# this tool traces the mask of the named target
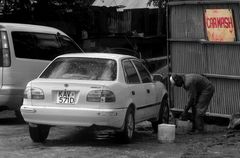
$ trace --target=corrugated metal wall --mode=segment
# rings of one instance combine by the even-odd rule
[[[128,33],[135,30],[136,31],[139,33],[144,33],[144,36],[152,36],[157,34],[157,23],[158,13],[158,9],[128,9],[130,10],[125,10],[121,12],[109,11],[107,15],[108,15],[107,20],[107,25],[109,32],[114,33]]]
[[[200,73],[204,73],[206,69],[206,57],[203,46],[199,44],[191,42],[192,43],[184,42],[173,42],[171,46],[172,60],[172,68],[173,72],[186,73],[196,72]]]
[[[213,98],[212,103],[210,107],[210,111],[211,113],[226,114],[232,114],[239,111],[239,106],[240,88],[240,80],[223,79],[215,78],[213,79],[212,77],[211,81],[214,83],[215,87],[215,93]]]
[[[119,21],[119,25],[117,26],[119,26],[118,31],[120,33],[125,33],[131,31],[131,21],[132,19],[131,10],[126,10],[126,11],[118,13],[118,14],[122,16],[123,17],[117,19],[121,19],[121,21]]]
[[[213,1],[215,0],[191,1],[173,1],[173,0],[168,3],[168,14],[169,20],[168,25],[169,33],[168,37],[169,49],[169,56],[171,56],[170,64],[172,72],[177,73],[195,73],[206,74],[215,86],[216,90],[208,112],[214,114],[229,115],[237,111],[240,111],[240,41],[240,5],[240,1],[223,0]],[[227,9],[232,9],[235,22],[235,29],[237,41],[229,43],[217,43],[207,41],[207,38],[205,34],[204,21],[204,9],[214,9],[212,8]],[[182,109],[187,102],[187,96],[185,91],[179,88],[174,88],[172,92],[173,96],[173,103],[175,108]]]
[[[240,76],[240,45],[207,45],[206,48],[207,53],[208,67],[208,73],[218,74],[229,75],[235,75]]]

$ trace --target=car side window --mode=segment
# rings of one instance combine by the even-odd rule
[[[143,83],[147,83],[152,82],[152,79],[150,74],[147,70],[143,65],[142,63],[136,60],[133,60],[133,62],[137,69],[139,73]]]
[[[140,83],[140,80],[136,71],[136,70],[131,62],[132,61],[127,60],[125,61],[123,61],[123,65],[126,76],[125,77],[127,83],[131,84],[135,84]]]

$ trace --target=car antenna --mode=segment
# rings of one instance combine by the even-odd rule
[[[133,43],[129,40],[127,35],[124,35],[124,36],[127,41],[131,46],[133,50],[134,50],[139,54],[139,58],[142,59],[141,52],[138,51],[138,47],[136,43],[135,42],[133,46]]]
[[[81,48],[81,47],[77,45],[77,48],[78,46],[80,50],[84,53],[86,52]],[[58,38],[61,36],[60,32],[56,32],[58,33],[56,34]],[[75,44],[75,41],[74,42]]]

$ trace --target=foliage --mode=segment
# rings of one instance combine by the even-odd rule
[[[1,0],[0,3],[0,12],[3,14],[13,14],[20,11],[23,12],[33,12],[37,7],[41,6],[42,8],[46,7],[47,8],[61,9],[62,12],[69,12],[74,7],[83,7],[90,6],[93,2],[95,0]]]
[[[160,8],[165,8],[166,0],[149,0],[148,5],[154,4],[152,5],[157,6]]]

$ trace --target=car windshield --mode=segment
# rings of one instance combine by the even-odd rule
[[[68,79],[87,80],[97,80],[112,81],[116,79],[117,68],[115,60],[108,59],[92,58],[71,57],[66,57],[64,58],[59,58],[52,62],[45,71],[41,74],[40,78],[61,79]]]

